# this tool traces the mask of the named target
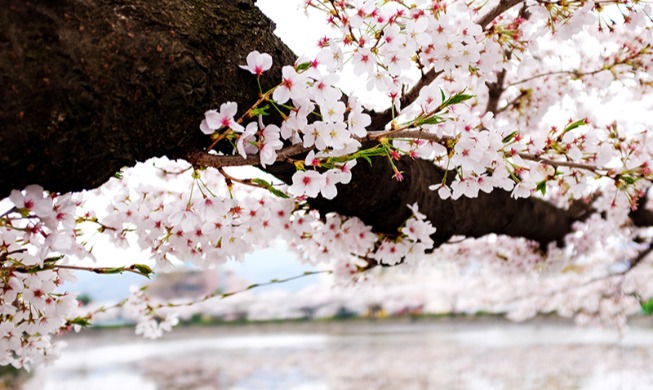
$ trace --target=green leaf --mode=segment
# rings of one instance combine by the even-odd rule
[[[420,126],[426,124],[431,124],[435,125],[436,124],[442,123],[444,122],[440,116],[434,115],[433,117],[417,120],[416,120],[415,124],[416,126]]]
[[[624,182],[631,185],[637,182],[638,179],[631,176],[624,175],[620,177]]]
[[[647,315],[652,315],[653,313],[653,298],[646,301],[640,301],[640,304],[643,312]]]
[[[544,196],[546,193],[546,187],[547,181],[545,180],[543,180],[537,184],[536,191],[540,191]]]
[[[44,262],[45,263],[54,263],[64,258],[66,256],[62,255],[60,255],[58,256],[50,257],[45,259]]]
[[[441,97],[442,102],[445,102],[446,100],[446,96],[443,90],[440,87]]]
[[[387,156],[387,152],[386,147],[375,147],[370,149],[360,150],[357,154],[358,156],[362,157]]]
[[[144,264],[135,264],[131,266],[131,268],[137,271],[141,274],[149,279],[152,274],[154,274],[154,271],[148,266]]]
[[[266,106],[259,107],[255,109],[250,112],[250,117],[256,117],[260,115],[262,116],[266,116],[270,114],[266,111],[268,110],[270,106],[268,105],[264,105]]]
[[[571,123],[565,127],[564,132],[565,133],[579,127],[587,124],[586,119],[582,119]]]
[[[516,129],[515,131],[514,131],[506,136],[502,139],[502,143],[509,143],[515,137],[518,132]]]
[[[267,188],[268,190],[269,191],[274,195],[281,198],[288,199],[289,197],[287,194],[271,186],[272,187]]]
[[[298,72],[304,71],[310,68],[312,64],[311,62],[306,62],[296,65],[295,70]]]
[[[288,199],[289,197],[287,194],[274,187],[272,184],[262,179],[257,178],[253,178],[255,179],[251,179],[252,183],[256,184],[264,188],[270,192],[274,195],[281,198]]]
[[[72,324],[79,325],[83,327],[87,327],[91,325],[91,321],[86,317],[75,317],[77,318],[69,319],[68,318],[68,322]]]
[[[457,104],[465,101],[470,99],[474,97],[474,95],[470,95],[462,93],[459,93],[455,95],[446,100],[443,104],[443,106],[448,106]]]

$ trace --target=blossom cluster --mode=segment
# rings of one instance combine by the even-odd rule
[[[98,190],[110,195],[105,215],[85,219],[85,224],[96,226],[115,243],[126,245],[137,245],[144,250],[149,250],[157,270],[168,270],[181,263],[189,263],[201,268],[210,268],[228,261],[242,261],[246,253],[271,245],[276,239],[282,239],[298,250],[304,260],[314,264],[329,263],[335,259],[344,264],[357,264],[355,259],[371,255],[382,239],[357,218],[347,218],[334,214],[321,215],[307,208],[302,198],[280,198],[265,190],[246,186],[230,187],[225,176],[215,169],[209,168],[203,171],[192,171],[187,163],[158,160],[160,179],[173,186],[165,190],[156,190],[156,183],[145,185],[139,184],[138,172],[125,172],[121,180],[113,179]],[[416,205],[412,205],[413,215],[397,235],[413,245],[419,243],[422,253],[434,244],[429,237],[435,230],[419,211]],[[274,184],[279,192],[292,192],[293,186]],[[351,173],[340,171],[337,175],[344,176]],[[354,161],[342,166],[352,165]],[[102,196],[96,193],[92,197]]]
[[[61,291],[60,287],[63,282],[76,280],[74,276],[65,266],[69,263],[69,257],[86,257],[87,253],[80,244],[76,242],[75,221],[76,202],[71,195],[47,196],[41,186],[31,185],[22,191],[14,190],[3,206],[7,207],[0,218],[0,322],[0,365],[11,365],[28,368],[52,361],[58,357],[61,343],[52,341],[51,336],[78,327],[78,304],[75,293]],[[64,265],[60,269],[54,265]]]
[[[72,270],[87,270],[102,273],[119,273],[135,269],[148,277],[151,271],[147,265],[141,264],[114,268],[96,267],[93,246],[107,240],[116,247],[139,247],[150,252],[152,266],[160,273],[183,264],[191,264],[200,268],[210,268],[228,261],[242,261],[247,253],[271,244],[277,239],[285,240],[300,253],[305,260],[315,264],[324,263],[350,269],[349,278],[362,265],[360,258],[370,255],[378,244],[379,237],[357,218],[344,218],[333,214],[327,215],[325,220],[293,199],[276,198],[262,189],[231,188],[227,178],[214,169],[194,172],[187,164],[160,160],[157,163],[160,182],[143,183],[138,169],[124,172],[121,179],[113,179],[95,191],[79,197],[51,195],[38,186],[30,186],[23,191],[14,191],[9,199],[13,205],[2,216],[1,240],[2,272],[2,324],[0,336],[4,346],[3,364],[13,364],[18,367],[36,365],[56,357],[56,349],[51,342],[51,335],[90,324],[98,313],[82,311],[74,294],[57,291],[63,281],[75,279]],[[177,323],[176,315],[160,310],[141,289],[136,289],[128,300],[122,304],[125,317],[137,321],[137,332],[147,337],[158,337]],[[411,221],[406,235],[414,237]],[[98,208],[98,204],[107,204],[104,212]],[[163,183],[176,185],[164,190]]]
[[[280,126],[249,123],[244,131],[239,123],[258,108],[254,107],[236,121],[237,105],[232,102],[223,104],[217,119],[215,110],[208,111],[200,127],[205,132],[230,130],[239,133],[236,150],[243,158],[257,153],[262,167],[276,161],[284,144],[299,144],[311,152],[293,177],[292,195],[333,199],[337,194],[336,184],[349,182],[350,176],[340,174],[350,168],[342,165],[361,157],[361,139],[394,140],[374,153],[386,156],[391,162],[403,155],[431,160],[452,173],[445,180],[432,186],[443,198],[474,197],[497,188],[510,191],[514,197],[527,197],[538,191],[549,196],[570,200],[588,197],[595,189],[606,185],[602,178],[610,178],[630,205],[634,204],[651,173],[647,163],[646,132],[617,132],[617,124],[594,126],[594,118],[587,117],[550,127],[548,136],[534,131],[528,121],[516,129],[513,122],[482,110],[482,95],[498,74],[516,66],[523,77],[536,69],[532,51],[540,34],[564,35],[562,31],[589,32],[596,28],[592,1],[581,7],[546,7],[538,2],[528,3],[528,11],[536,15],[525,19],[518,15],[512,19],[497,19],[491,25],[481,26],[473,21],[479,11],[471,4],[442,2],[386,3],[379,5],[372,1],[307,1],[306,6],[328,13],[328,22],[337,32],[336,37],[325,37],[319,41],[320,51],[313,59],[302,58],[293,66],[283,66],[280,84],[261,96],[279,110],[288,112]],[[350,63],[355,75],[368,78],[368,87],[392,98],[394,109],[390,129],[369,129],[370,117],[352,95],[345,104],[336,83],[345,63]],[[628,51],[586,76],[615,70],[620,65],[627,65],[639,78],[650,79],[651,68],[643,65],[650,56],[650,29],[640,15],[636,26],[623,35],[638,38],[626,47]],[[414,70],[444,75],[418,89],[418,96],[405,107],[400,107],[402,94]],[[272,66],[271,56],[252,51],[242,67],[258,77]],[[538,98],[549,96],[548,101],[537,101],[536,112],[542,112],[560,98],[549,93],[540,93]],[[523,104],[530,94],[522,91],[511,104]],[[519,62],[504,53],[508,49],[525,59]],[[536,74],[514,84],[530,83],[541,76]],[[396,180],[403,180],[402,172],[394,167]],[[586,75],[580,71],[552,73],[572,73],[582,78]],[[542,24],[541,20],[555,21],[554,25]],[[320,120],[310,121],[311,113]],[[509,83],[505,94],[512,93]]]
[[[419,212],[418,204],[414,204],[408,207],[412,210],[412,216],[408,218],[404,226],[401,230],[402,236],[395,239],[384,239],[372,257],[376,259],[380,264],[389,265],[395,265],[400,263],[415,264],[423,258],[427,250],[432,249],[434,243],[431,237],[436,231],[431,222],[427,220],[425,215]]]
[[[128,319],[134,320],[136,323],[135,333],[149,339],[155,339],[161,337],[164,332],[171,331],[173,327],[179,323],[178,315],[174,313],[167,313],[163,314],[161,310],[156,310],[155,305],[150,305],[150,298],[145,293],[145,288],[140,288],[132,287],[131,294],[123,306],[122,314]]]

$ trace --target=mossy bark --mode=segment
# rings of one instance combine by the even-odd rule
[[[273,24],[257,9],[252,0],[62,0],[22,1],[0,0],[0,164],[0,197],[6,196],[10,190],[37,183],[51,191],[68,192],[98,187],[121,168],[152,157],[182,158],[205,147],[209,140],[197,129],[205,111],[227,101],[237,102],[241,111],[258,99],[258,89],[254,76],[238,67],[252,49],[271,53],[275,66],[261,81],[265,88],[278,82],[281,66],[293,63],[295,56],[273,33]],[[439,245],[454,234],[478,236],[492,232],[530,238],[543,244],[559,240],[571,229],[572,215],[536,199],[514,200],[501,191],[471,199],[442,201],[428,186],[441,180],[442,173],[429,162],[404,158],[398,163],[406,178],[403,182],[394,182],[388,161],[378,157],[371,166],[361,161],[355,169],[351,185],[339,187],[340,195],[334,200],[315,199],[310,202],[314,208],[360,217],[378,232],[395,233],[410,213],[405,205],[417,202],[438,230],[434,237]],[[291,165],[276,164],[269,170],[288,182],[294,170]]]

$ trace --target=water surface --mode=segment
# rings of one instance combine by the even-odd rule
[[[54,366],[37,370],[33,378],[24,385],[24,390],[98,389],[143,390],[166,389],[582,389],[652,389],[653,383],[653,330],[644,325],[633,326],[621,336],[616,331],[576,327],[571,324],[552,322],[517,324],[493,321],[357,322],[250,325],[241,327],[180,328],[158,341],[140,339],[127,330],[88,332],[66,339],[69,345]]]

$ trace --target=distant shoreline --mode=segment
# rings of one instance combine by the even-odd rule
[[[162,340],[215,335],[225,336],[238,335],[265,335],[289,333],[296,334],[358,334],[365,334],[403,332],[417,333],[433,331],[439,329],[446,330],[470,327],[489,326],[513,327],[518,328],[522,326],[546,326],[575,327],[573,320],[556,316],[537,317],[528,321],[520,322],[511,321],[501,316],[483,315],[481,316],[453,316],[423,317],[413,318],[407,317],[374,319],[368,318],[357,318],[342,320],[308,320],[227,322],[205,324],[177,325],[171,332],[164,334]],[[79,332],[66,334],[60,340],[74,340],[75,345],[83,344],[86,338],[94,343],[106,338],[107,343],[124,342],[131,342],[135,340],[141,340],[150,341],[134,334],[134,326],[127,325],[118,327],[92,327]],[[636,317],[628,321],[630,325],[640,327],[653,327],[653,319],[649,317]]]

